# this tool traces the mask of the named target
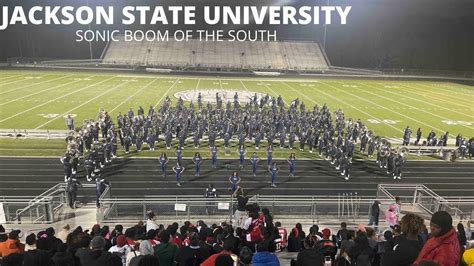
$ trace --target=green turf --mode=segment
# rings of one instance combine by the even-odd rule
[[[109,111],[114,119],[118,111],[126,112],[131,106],[135,111],[140,104],[146,111],[150,105],[156,106],[162,102],[165,95],[169,95],[175,102],[174,93],[184,90],[227,89],[249,90],[274,95],[281,94],[286,104],[297,97],[306,103],[308,109],[316,103],[320,105],[326,103],[333,111],[340,108],[344,111],[346,118],[361,119],[371,129],[381,136],[401,138],[404,127],[408,125],[415,131],[420,126],[424,131],[424,137],[432,129],[439,135],[449,130],[452,138],[459,133],[465,136],[474,136],[474,87],[455,83],[441,82],[370,80],[340,80],[336,79],[274,80],[267,78],[228,78],[138,75],[97,73],[93,72],[66,72],[2,70],[0,74],[0,129],[65,129],[65,114],[76,114],[76,126],[84,119],[95,118],[100,107]],[[56,117],[43,117],[55,113]]]

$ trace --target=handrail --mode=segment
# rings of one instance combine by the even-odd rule
[[[16,220],[22,214],[37,204],[41,202],[47,197],[51,198],[52,195],[62,191],[64,191],[64,183],[59,183],[37,196],[31,200],[26,204],[28,204],[25,208],[17,210],[16,213]]]

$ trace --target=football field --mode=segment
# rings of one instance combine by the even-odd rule
[[[65,118],[69,113],[74,116],[76,126],[80,125],[84,119],[95,119],[100,108],[104,108],[115,119],[117,112],[125,113],[132,107],[135,112],[140,105],[147,111],[150,105],[156,107],[162,104],[167,95],[176,103],[175,93],[186,91],[190,94],[218,90],[238,91],[252,93],[257,92],[274,96],[281,95],[286,104],[297,98],[304,102],[308,111],[316,104],[320,106],[327,104],[332,112],[342,108],[346,118],[360,119],[379,136],[402,138],[403,129],[408,125],[415,132],[418,127],[422,127],[424,138],[431,129],[439,136],[448,130],[452,139],[459,133],[468,138],[474,136],[474,87],[450,82],[328,79],[274,79],[263,77],[245,78],[140,75],[120,73],[33,71],[4,70],[0,72],[0,129],[66,129]]]

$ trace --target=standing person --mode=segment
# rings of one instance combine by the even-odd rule
[[[180,179],[181,181],[181,176],[185,169],[181,164],[181,162],[179,161],[175,164],[177,165],[173,167],[173,172],[175,172],[176,176],[177,186],[179,187],[181,186]]]
[[[72,176],[67,179],[67,185],[66,190],[68,194],[68,201],[70,208],[74,209],[75,207],[75,202],[77,198],[77,194],[78,186],[82,184],[81,183],[77,181],[77,179],[73,176]]]
[[[396,196],[398,197],[395,197],[395,207],[396,221],[398,225],[400,215],[401,213],[401,205],[402,205],[400,197]]]
[[[106,189],[106,188],[110,186],[110,184],[100,175],[96,178],[95,183],[96,181],[96,205],[98,209],[100,207],[100,203],[99,200],[101,196]]]
[[[419,265],[421,261],[428,260],[434,261],[444,266],[455,266],[459,265],[460,259],[460,247],[456,232],[452,225],[452,218],[450,214],[444,211],[438,211],[432,215],[430,223],[431,236],[424,245],[413,265]]]
[[[245,157],[246,152],[245,147],[244,145],[240,145],[239,150],[238,149],[239,156],[240,168],[243,168]]]
[[[244,189],[242,187],[238,187],[238,188],[234,195],[237,199],[237,209],[234,214],[234,218],[236,226],[237,227],[241,227],[241,229],[244,225],[245,219],[248,217],[246,211],[246,206],[248,202],[249,198],[245,195]]]
[[[375,200],[370,209],[369,223],[368,225],[370,226],[375,225],[374,229],[377,231],[378,229],[379,220],[380,210],[380,205],[381,203],[379,201]]]
[[[389,206],[385,213],[386,222],[389,227],[393,227],[397,222],[396,218],[396,214],[395,210],[396,208],[394,205],[396,204],[393,204]]]
[[[212,184],[209,184],[208,187],[207,189],[206,187],[205,198],[208,199],[206,205],[206,214],[208,215],[213,213],[213,206],[214,204],[213,199],[217,198],[217,192],[215,188],[214,188]]]
[[[252,166],[253,177],[254,176],[256,176],[257,170],[257,165],[260,160],[259,161],[259,157],[258,157],[256,152],[255,151],[250,159]]]
[[[229,177],[229,181],[231,184],[231,189],[232,194],[236,191],[239,186],[239,184],[241,180],[238,172],[236,171],[234,171],[232,175],[232,176]]]
[[[211,152],[212,167],[215,169],[217,166],[217,157],[218,151],[216,147],[216,146],[213,145],[211,148],[210,152]]]
[[[411,130],[409,127],[410,126],[407,126],[404,131],[403,140],[403,144],[401,145],[405,146],[409,145],[410,140],[412,131]]]
[[[402,218],[400,223],[401,227],[402,234],[395,239],[393,249],[388,249],[383,257],[382,265],[385,266],[406,265],[410,265],[414,262],[423,246],[423,241],[418,235],[421,231],[422,227],[424,223],[424,219],[417,215],[411,213],[406,215]]]
[[[74,120],[71,115],[67,115],[66,122],[66,123],[68,130],[74,130]]]
[[[417,129],[416,138],[415,145],[417,146],[420,140],[422,135],[422,131],[421,128],[419,128]]]
[[[196,152],[192,160],[195,166],[195,176],[199,177],[200,175],[200,168],[201,166],[202,158],[199,152]]]
[[[272,163],[273,149],[272,144],[269,144],[267,148],[267,164],[269,167]]]
[[[289,167],[290,171],[289,176],[294,177],[295,167],[296,160],[295,155],[295,153],[291,153],[289,159],[287,160]]]
[[[178,146],[176,150],[176,154],[177,160],[180,164],[182,161],[182,147],[180,146]]]
[[[166,176],[166,168],[169,161],[167,157],[166,153],[163,152],[160,156],[159,160],[161,168],[162,173],[165,178]]]
[[[154,212],[150,210],[147,214],[148,218],[146,222],[146,232],[150,231],[151,230],[155,230],[159,229],[159,225],[156,222],[156,218],[157,218]]]
[[[279,169],[276,162],[274,163],[268,168],[272,178],[272,181],[271,186],[275,188],[277,187],[275,183],[275,181],[276,181]]]

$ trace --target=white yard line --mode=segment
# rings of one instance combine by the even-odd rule
[[[75,83],[82,81],[83,80],[75,80],[77,81],[73,81],[66,83],[55,86],[52,87],[47,89],[41,90],[37,92],[23,96],[24,97],[17,98],[4,103],[1,103],[0,106],[2,106],[10,103],[13,102],[26,98],[42,93],[46,91],[47,91],[62,87]]]
[[[456,95],[453,95],[453,90],[441,88],[442,87],[423,85],[425,84],[417,84],[417,86],[421,87],[425,87],[427,88],[423,90],[432,93],[441,93],[445,96],[451,98],[452,100],[456,100],[462,102],[467,100],[461,96],[457,97]],[[469,93],[471,97],[474,96],[473,94]]]
[[[351,96],[362,100],[371,104],[379,107],[383,109],[387,110],[400,116],[404,117],[408,119],[424,125],[432,129],[435,129],[441,132],[446,132],[446,131],[433,126],[426,123],[400,113],[383,106],[359,96],[346,91],[335,86],[333,86],[323,82],[320,83],[325,84],[336,89],[336,90],[341,91],[346,94]],[[450,134],[451,136],[455,137],[455,136]]]
[[[65,77],[69,77],[72,75],[65,75],[67,76],[62,76],[54,79],[48,80],[44,80],[44,81],[32,84],[19,87],[5,91],[1,92],[0,95],[2,95],[9,92],[14,91],[21,90],[21,89],[29,87],[34,86],[40,85],[47,82],[54,81],[60,79],[67,78]]]
[[[140,89],[138,90],[133,94],[128,97],[127,98],[112,109],[109,111],[107,112],[110,114],[121,106],[135,96],[142,91],[147,88],[153,83],[157,81],[157,79],[153,79],[153,80]]]
[[[429,102],[422,100],[420,100],[415,98],[411,98],[411,100],[413,100],[444,109],[455,113],[466,116],[470,116],[460,112],[442,106],[441,105],[433,104]],[[426,94],[420,93],[419,93],[412,90],[417,88],[411,88],[407,86],[403,85],[392,85],[394,86],[401,87],[405,87],[409,90],[402,90],[409,93],[426,97]],[[453,102],[448,101],[450,100],[442,99],[437,99],[437,100],[445,102],[452,103],[456,105],[462,106],[466,108],[470,108],[468,106]],[[396,94],[400,96],[405,96],[402,94],[398,93],[391,91],[390,92],[390,88],[386,88],[382,89],[383,88],[377,88],[379,89],[389,93]],[[381,86],[386,86],[386,84],[380,83],[375,83],[380,85]]]
[[[419,87],[413,87],[406,85],[400,85],[404,91],[407,91],[416,94],[420,95],[420,96],[433,98],[439,100],[441,100],[435,95],[436,96],[432,96],[428,95],[433,91],[424,90],[422,89],[423,92],[417,92],[413,90],[415,90],[419,91]],[[470,101],[466,101],[466,103],[463,103],[458,100],[460,99],[452,99],[442,98],[444,99],[440,99],[445,103],[448,103],[464,107],[469,104],[467,103]]]
[[[62,98],[66,97],[72,94],[82,91],[91,87],[94,86],[101,84],[115,78],[115,76],[113,76],[109,78],[93,84],[91,84],[81,89],[77,90],[74,91],[61,96],[45,102],[36,106],[32,107],[28,109],[6,118],[1,120],[0,119],[0,123],[11,119],[25,113],[43,106]]]
[[[196,91],[198,90],[201,79],[198,79],[198,81],[194,89],[193,95],[193,99],[196,99]]]
[[[435,89],[437,89],[451,93],[453,92],[452,89],[447,87],[452,85],[444,85],[441,83],[431,83],[433,84],[442,85],[440,86],[430,86],[423,84],[416,84],[418,85],[426,87],[432,90]],[[455,88],[455,90],[459,90],[469,94],[474,95],[474,90],[471,90],[463,88]]]
[[[96,96],[69,110],[60,115],[53,118],[46,122],[35,128],[35,130],[40,128],[54,121],[59,118],[63,118],[63,116],[64,116],[71,113],[73,111],[91,102],[100,97],[129,83],[128,81],[121,83],[101,93]]]
[[[20,74],[14,74],[12,75],[1,78],[0,77],[0,81],[3,80],[14,78],[18,78],[18,77],[23,75]]]
[[[324,92],[322,91],[324,90],[319,90],[317,89],[318,92],[327,96],[345,105],[349,106],[362,113],[374,119],[380,120],[380,118],[378,118],[354,106],[342,100],[338,99],[338,98]],[[291,89],[292,89],[297,93],[303,96],[311,101],[311,102],[316,103],[315,101],[310,98],[305,94],[298,91],[286,83],[282,83],[284,84]],[[398,131],[403,133],[404,131],[390,124],[385,124],[387,125]],[[330,87],[334,87],[328,84],[326,84]]]
[[[245,90],[249,92],[250,91],[247,87],[243,82],[242,80],[239,80],[241,84],[244,89]]]
[[[154,106],[154,109],[156,109],[156,108],[163,99],[169,92],[178,82],[181,79],[176,79],[174,82],[167,90],[158,101]]]
[[[379,94],[373,93],[368,90],[363,90],[364,93],[368,93],[377,97],[382,98],[389,101],[393,102],[409,107],[413,108],[417,110],[428,114],[439,118],[445,120],[454,120],[449,118],[441,116],[440,116],[432,112],[429,112],[425,110],[417,108],[417,107],[406,104],[400,101],[397,101],[386,97]],[[366,85],[361,83],[356,83],[359,84],[361,85],[359,86],[367,86],[378,89],[378,88],[370,85]],[[465,125],[459,125],[466,127],[470,129],[474,129],[474,127],[469,126]],[[445,108],[448,110],[450,109]]]

